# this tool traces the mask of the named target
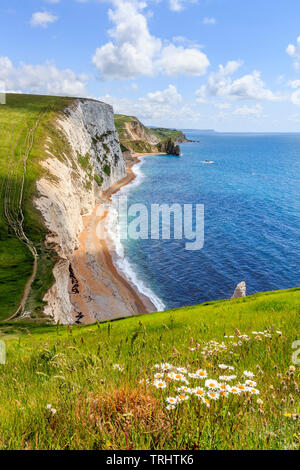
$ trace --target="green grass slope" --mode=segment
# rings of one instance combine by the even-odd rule
[[[182,142],[186,140],[186,138],[183,132],[179,130],[174,129],[162,128],[151,128],[151,131],[156,135],[162,140],[167,140],[165,139],[171,138],[174,142],[178,142],[178,141]]]
[[[293,342],[299,338],[300,288],[260,294],[243,299],[214,302],[165,312],[78,328],[7,324],[0,328],[1,338],[6,343],[7,363],[0,366],[0,449],[295,449],[299,447],[299,366],[292,364]],[[208,378],[224,383],[223,375],[236,375],[229,385],[244,384],[247,379],[243,371],[253,372],[259,396],[251,392],[231,393],[216,400],[206,395],[209,406],[192,391],[176,391],[178,387],[186,386],[190,389],[202,387],[209,393],[203,378],[194,378],[193,373],[200,369],[207,372]],[[183,367],[181,380],[167,379],[167,372],[153,366],[167,362],[179,374],[175,367]],[[167,410],[167,397],[181,396],[182,402]],[[157,383],[166,382],[166,388],[156,388],[153,384],[155,374],[162,374]],[[233,370],[219,368],[229,365]]]
[[[53,144],[53,152],[58,155],[62,148],[67,152],[67,146],[58,135],[54,125],[54,117],[69,103],[71,99],[46,96],[7,94],[7,105],[0,105],[0,320],[9,318],[16,310],[23,296],[25,287],[32,274],[33,268],[33,255],[29,248],[33,247],[38,256],[37,273],[25,309],[30,310],[35,317],[39,317],[43,306],[42,297],[52,283],[52,268],[55,262],[54,252],[45,248],[44,243],[46,231],[39,214],[33,206],[33,199],[36,194],[36,181],[44,173],[38,162],[47,157],[44,150],[44,146],[47,136],[51,137]]]
[[[164,151],[163,146],[170,137],[174,142],[179,141],[185,141],[185,137],[182,132],[174,129],[158,128],[148,128],[139,121],[136,117],[118,114],[115,114],[115,124],[119,137],[121,143],[121,147],[123,151],[130,149],[134,152],[139,153],[149,153],[157,151]],[[129,133],[126,127],[128,124],[135,135],[135,141]],[[155,145],[151,144],[153,138],[160,141]],[[136,137],[140,136],[140,138]]]

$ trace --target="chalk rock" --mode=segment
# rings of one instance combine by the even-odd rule
[[[246,285],[245,281],[241,281],[236,287],[234,293],[232,297],[233,299],[235,298],[239,298],[246,297]]]

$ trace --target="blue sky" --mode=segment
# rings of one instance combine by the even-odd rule
[[[0,59],[0,90],[93,97],[113,104],[116,112],[137,115],[145,124],[186,128],[213,128],[219,131],[271,131],[296,132],[300,130],[300,18],[300,0],[156,0],[141,2],[134,0],[1,0]]]

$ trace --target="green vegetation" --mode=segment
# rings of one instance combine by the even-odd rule
[[[109,165],[107,163],[103,168],[103,170],[107,176],[110,176],[111,172],[111,169]]]
[[[148,128],[141,123],[136,117],[117,114],[115,114],[115,124],[119,137],[122,152],[123,152],[129,149],[137,153],[149,153],[157,151],[165,151],[163,150],[166,140],[171,139],[175,142],[179,140],[183,141],[185,138],[184,134],[180,131],[171,129],[159,128]],[[152,143],[155,138],[162,140],[157,145],[153,145]],[[132,135],[127,128],[129,124],[132,132],[136,134],[133,140]],[[136,137],[140,135],[140,140]]]
[[[78,161],[83,170],[87,172],[89,174],[92,170],[93,168],[91,162],[91,158],[89,154],[88,153],[84,156],[78,155]]]
[[[102,177],[95,174],[94,177],[95,182],[96,180],[97,185],[101,187],[102,183],[103,183],[103,179]]]
[[[182,131],[173,129],[159,128],[151,128],[150,130],[162,140],[166,140],[166,139],[170,138],[175,142],[186,139]]]
[[[299,429],[296,415],[299,411],[299,367],[292,364],[293,342],[299,338],[300,288],[283,291],[259,294],[243,299],[214,302],[165,312],[83,327],[72,327],[5,324],[0,329],[7,351],[7,365],[0,365],[0,410],[1,416],[0,449],[251,449],[299,449]],[[163,390],[153,386],[154,374],[161,372],[153,366],[157,364],[166,363],[187,368],[188,372],[206,369],[209,379],[232,374],[238,377],[227,383],[232,385],[247,379],[243,371],[252,371],[259,395],[244,392],[215,400],[209,398],[210,407],[193,395],[185,392],[177,393],[176,388],[186,384],[181,381],[168,380],[164,372],[162,380],[168,384]],[[183,394],[189,397],[173,409],[167,410],[166,397]],[[183,371],[189,382],[188,387],[204,386],[205,380],[191,378]],[[230,372],[219,367],[224,364],[235,368]],[[149,385],[138,382],[150,378]]]
[[[39,164],[42,159],[47,157],[44,146],[47,137],[51,137],[51,144],[47,141],[50,151],[60,159],[63,152],[68,153],[68,145],[59,134],[54,125],[54,117],[69,103],[71,99],[45,96],[7,94],[7,104],[0,106],[0,239],[0,320],[9,318],[17,309],[22,299],[25,287],[33,272],[34,256],[37,256],[37,272],[24,310],[31,310],[34,317],[40,317],[43,305],[42,297],[52,283],[52,268],[56,260],[55,253],[45,247],[44,241],[47,231],[43,224],[39,212],[34,208],[33,199],[37,194],[36,180],[47,172]]]

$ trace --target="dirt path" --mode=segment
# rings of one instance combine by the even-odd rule
[[[11,154],[8,159],[8,175],[4,185],[4,215],[8,224],[14,231],[18,239],[27,246],[33,257],[33,269],[30,277],[26,284],[22,299],[16,311],[7,320],[11,320],[18,316],[23,314],[28,297],[37,272],[37,267],[38,253],[33,243],[27,236],[24,230],[23,223],[24,223],[23,202],[24,187],[27,168],[27,163],[29,155],[33,145],[35,133],[44,112],[39,115],[32,127],[27,126],[24,152],[20,152],[20,159],[15,153],[18,144],[25,130],[24,126],[15,141]],[[18,172],[18,165],[21,165],[21,171]]]

